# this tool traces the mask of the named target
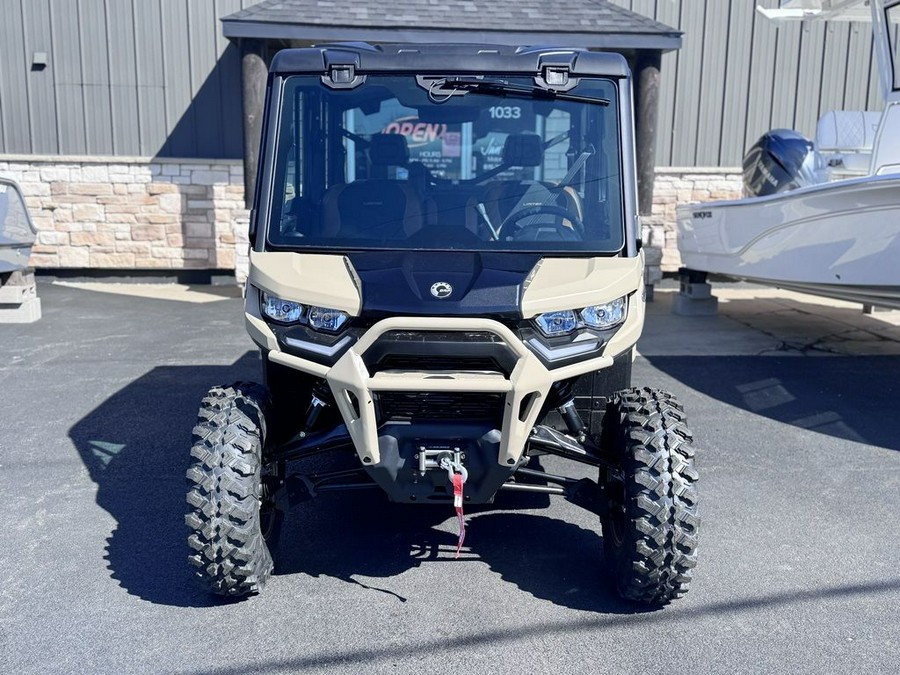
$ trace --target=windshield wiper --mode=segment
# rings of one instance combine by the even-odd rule
[[[511,84],[503,80],[491,80],[460,77],[449,77],[442,80],[436,80],[428,92],[433,102],[443,102],[451,97],[454,92],[462,90],[470,93],[481,94],[488,94],[500,96],[573,101],[606,106],[610,105],[610,99],[598,98],[522,85]],[[441,95],[447,95],[447,99],[440,99]]]

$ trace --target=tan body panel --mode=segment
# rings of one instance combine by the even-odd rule
[[[524,319],[532,318],[544,312],[575,309],[607,302],[632,294],[643,286],[643,254],[632,258],[613,257],[587,258],[545,258],[540,263],[523,294],[521,306]]]
[[[358,281],[354,277],[350,264],[343,255],[309,254],[289,252],[263,252],[251,251],[249,284],[283,299],[343,311],[353,316],[359,316],[362,304]]]

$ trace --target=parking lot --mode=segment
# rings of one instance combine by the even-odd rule
[[[657,292],[634,371],[634,381],[677,392],[688,412],[698,448],[702,513],[700,560],[690,594],[663,610],[645,611],[617,600],[602,577],[602,542],[596,517],[562,501],[507,494],[494,507],[472,511],[463,556],[453,560],[456,521],[451,508],[391,506],[377,493],[329,494],[289,514],[275,575],[261,596],[238,602],[213,599],[195,590],[186,561],[184,475],[197,403],[209,385],[257,377],[258,356],[243,328],[240,300],[230,288],[76,287],[41,283],[44,318],[34,325],[0,325],[0,471],[4,523],[0,556],[0,671],[7,673],[273,673],[306,672],[387,673],[887,673],[900,671],[900,438],[895,415],[900,394],[900,335],[896,311],[864,315],[853,306],[741,287],[726,291],[718,317],[687,319],[669,314],[670,291]],[[548,469],[569,470],[551,458]]]

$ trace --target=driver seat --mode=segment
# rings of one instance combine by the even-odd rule
[[[514,212],[530,206],[542,204],[560,205],[582,217],[581,204],[576,192],[570,188],[556,189],[552,184],[526,180],[496,180],[487,184],[480,194],[469,199],[466,211],[466,228],[484,238],[485,233],[491,238],[478,206],[482,206],[492,227],[496,230]],[[533,133],[507,135],[502,152],[502,162],[504,166],[526,168],[540,166],[543,162],[544,148],[540,136]],[[544,223],[555,216],[539,214],[521,219],[525,225]],[[563,225],[572,229],[572,223],[563,218]]]

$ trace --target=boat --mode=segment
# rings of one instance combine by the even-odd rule
[[[0,177],[0,276],[26,269],[37,232],[32,222],[19,186],[12,180]]]
[[[678,206],[677,211],[678,246],[686,278],[697,280],[711,274],[875,306],[900,308],[900,53],[897,42],[900,31],[900,0],[790,0],[777,9],[758,9],[772,20],[871,20],[885,102],[882,112],[839,111],[827,114],[818,122],[815,142],[784,129],[767,133],[744,158],[744,198]]]

